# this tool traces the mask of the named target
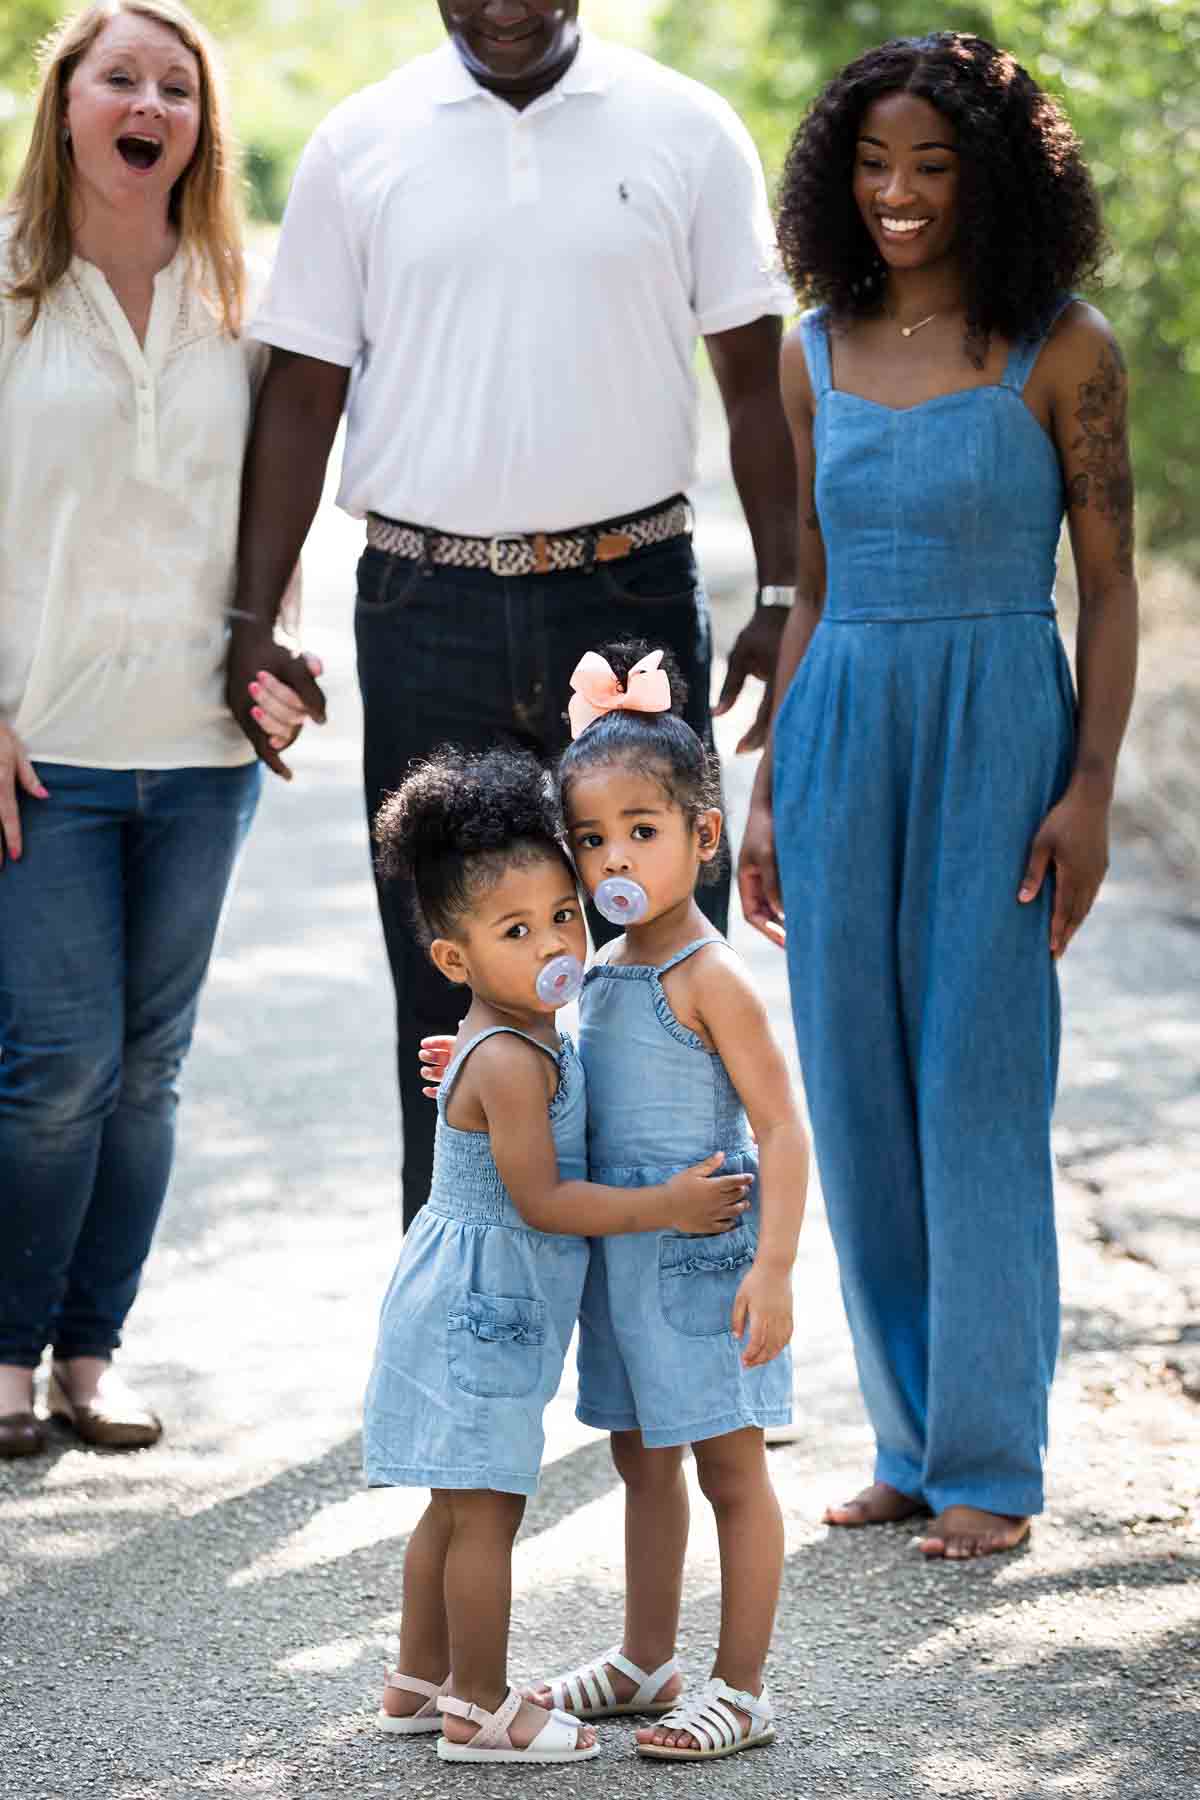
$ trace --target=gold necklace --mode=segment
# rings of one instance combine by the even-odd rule
[[[908,326],[899,325],[899,330],[904,338],[908,338],[939,316],[936,312]]]

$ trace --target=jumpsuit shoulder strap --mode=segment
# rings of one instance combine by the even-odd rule
[[[469,1040],[448,1065],[438,1089],[437,1104],[439,1112],[443,1115],[456,1083],[468,1058],[483,1042],[497,1035],[512,1035],[524,1040],[543,1052],[557,1064],[559,1053],[547,1045],[514,1027],[494,1026],[481,1031]]]
[[[1011,388],[1018,393],[1022,393],[1054,325],[1065,310],[1074,303],[1077,297],[1073,294],[1060,296],[1054,306],[1043,331],[1035,337],[1018,341],[1012,345],[1002,379],[1002,385]]]
[[[706,936],[691,943],[678,952],[665,963],[657,967],[655,971],[656,976],[661,979],[667,972],[683,963],[708,945],[715,944],[726,945],[726,940],[719,936]]]
[[[832,371],[828,329],[828,309],[820,306],[805,313],[800,320],[800,330],[815,402],[832,388]]]

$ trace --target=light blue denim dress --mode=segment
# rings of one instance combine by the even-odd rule
[[[783,1424],[791,1419],[792,1361],[787,1349],[766,1365],[747,1371],[729,1324],[737,1290],[755,1255],[759,1218],[757,1183],[750,1193],[751,1209],[732,1231],[714,1236],[690,1236],[671,1230],[594,1239],[580,1319],[578,1418],[608,1432],[639,1429],[649,1448],[688,1444],[750,1427]],[[596,965],[588,972],[580,1002],[580,1054],[587,1072],[589,1172],[595,1182],[634,1188],[656,1185],[719,1150],[726,1152],[722,1172],[758,1171],[757,1156],[743,1108],[720,1056],[675,1018],[662,984],[662,976],[717,939],[706,938],[689,945],[662,967]]]
[[[364,1462],[368,1483],[530,1494],[536,1491],[544,1446],[543,1415],[559,1384],[578,1313],[589,1260],[588,1239],[543,1233],[526,1225],[499,1177],[487,1133],[455,1129],[446,1120],[446,1107],[467,1059],[482,1042],[512,1028],[496,1027],[475,1035],[451,1061],[440,1087],[431,1196],[407,1234],[382,1310],[376,1352],[365,1403]],[[563,1035],[559,1053],[537,1044],[558,1066],[559,1082],[549,1113],[562,1179],[586,1179],[586,1095],[582,1063],[569,1037]]]
[[[1059,1045],[1059,994],[1049,947],[1051,884],[1027,907],[1016,900],[1033,835],[1070,778],[1075,700],[1056,621],[1053,580],[1065,496],[1057,450],[1021,396],[1044,339],[1015,346],[1001,380],[898,411],[833,388],[824,314],[814,312],[801,325],[815,399],[816,504],[828,563],[825,611],[780,709],[774,740],[774,810],[795,1026],[822,1182],[865,1399],[877,1440],[876,1477],[940,1510],[957,1503],[1020,1516],[1039,1512],[1059,1313],[1050,1134]]]

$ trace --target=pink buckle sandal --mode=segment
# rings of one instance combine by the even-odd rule
[[[443,1736],[437,1746],[439,1758],[448,1762],[557,1764],[589,1760],[599,1755],[598,1743],[582,1750],[577,1747],[582,1728],[581,1722],[567,1714],[556,1711],[548,1713],[547,1723],[527,1747],[519,1749],[513,1745],[508,1729],[524,1701],[524,1695],[511,1688],[503,1704],[493,1713],[447,1694],[441,1697],[441,1706],[445,1714],[477,1724],[480,1729],[468,1744],[453,1743]]]
[[[392,1667],[389,1659],[385,1663],[385,1688],[426,1696],[425,1703],[414,1713],[401,1716],[390,1715],[381,1705],[377,1715],[377,1723],[380,1730],[388,1734],[401,1736],[440,1733],[442,1729],[441,1705],[443,1691],[450,1679],[449,1674],[442,1684],[434,1684],[419,1678],[406,1675]]]

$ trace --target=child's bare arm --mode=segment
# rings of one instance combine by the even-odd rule
[[[720,948],[697,959],[692,999],[699,1020],[719,1054],[743,1103],[759,1147],[761,1220],[756,1260],[741,1285],[734,1308],[733,1329],[739,1338],[750,1327],[742,1357],[748,1367],[768,1361],[790,1340],[792,1329],[791,1274],[806,1202],[809,1160],[808,1138],[782,1050],[775,1039],[765,1007],[740,960]]]
[[[472,1055],[475,1091],[487,1121],[491,1147],[502,1181],[526,1223],[543,1232],[601,1236],[675,1228],[697,1234],[727,1230],[744,1213],[750,1180],[745,1176],[716,1174],[722,1159],[720,1153],[656,1187],[624,1189],[560,1177],[547,1107],[540,1052],[518,1039],[505,1035],[481,1045]]]

